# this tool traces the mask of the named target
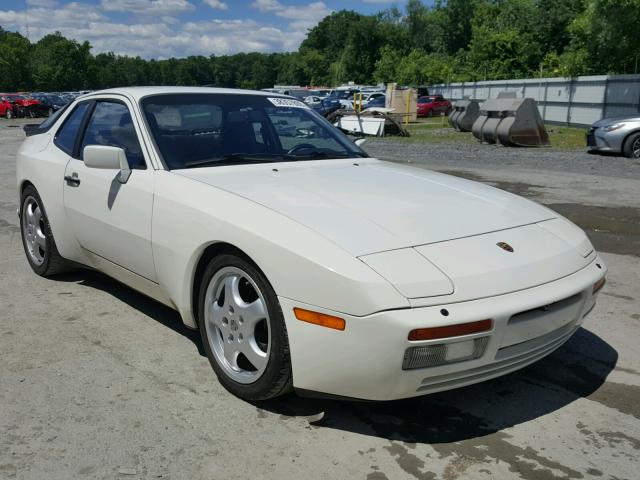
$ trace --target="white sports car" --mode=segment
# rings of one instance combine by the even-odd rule
[[[200,330],[206,353],[221,383],[234,394],[248,400],[268,399],[293,389],[309,394],[377,400],[405,398],[462,386],[509,373],[544,357],[568,340],[594,305],[605,278],[605,266],[582,231],[555,212],[509,193],[459,178],[375,160],[301,101],[271,93],[207,88],[144,87],[107,90],[80,97],[39,126],[29,128],[16,160],[22,237],[28,262],[37,274],[47,276],[78,264],[94,268],[177,310],[187,326]]]

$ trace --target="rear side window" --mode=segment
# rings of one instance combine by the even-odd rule
[[[89,106],[88,101],[77,105],[76,107],[67,118],[55,136],[54,143],[62,150],[69,155],[73,155],[74,148],[76,140],[82,121]]]
[[[82,144],[81,153],[86,145],[101,145],[118,147],[124,149],[129,164],[132,169],[142,169],[146,168],[140,144],[128,108],[121,103],[106,101],[98,101],[87,125]]]
[[[48,130],[67,109],[70,104],[68,104],[56,111],[39,125],[38,129],[42,132]]]

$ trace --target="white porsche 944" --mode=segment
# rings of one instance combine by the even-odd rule
[[[378,400],[406,398],[471,384],[515,371],[551,353],[569,339],[592,308],[605,278],[605,266],[582,230],[553,211],[509,193],[463,179],[374,159],[301,101],[271,93],[208,88],[142,87],[107,90],[82,96],[37,127],[25,127],[27,137],[17,155],[17,180],[22,241],[28,262],[37,275],[48,276],[80,264],[102,272],[178,311],[187,327],[199,329],[208,358],[221,384],[236,396],[260,401],[295,389],[304,394]]]

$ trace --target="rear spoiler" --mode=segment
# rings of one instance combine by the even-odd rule
[[[49,129],[43,129],[40,124],[27,124],[22,127],[27,137],[46,132]]]

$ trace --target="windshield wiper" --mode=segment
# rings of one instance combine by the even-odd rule
[[[296,155],[291,155],[296,159],[315,159],[334,158],[338,159],[342,158],[363,157],[367,157],[367,155],[360,152],[349,152],[348,154],[342,153],[338,153],[328,152],[321,150],[314,150],[307,153]]]
[[[232,153],[213,158],[191,161],[185,163],[184,167],[210,166],[236,164],[288,161],[297,159],[291,155],[283,154],[255,153]]]

